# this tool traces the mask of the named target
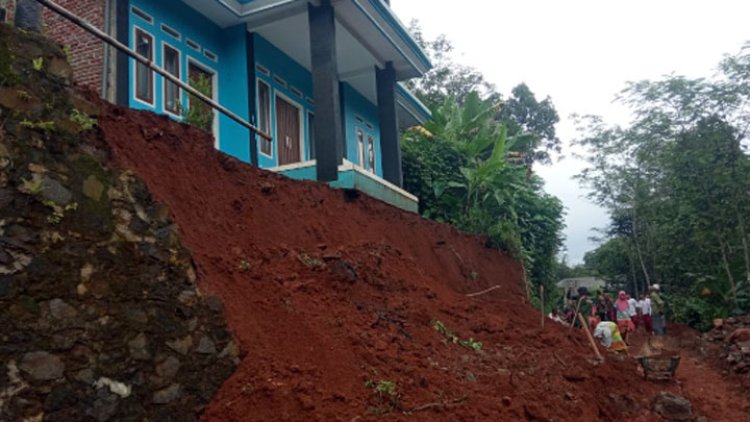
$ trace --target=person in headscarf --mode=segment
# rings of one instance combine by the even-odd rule
[[[598,339],[603,346],[607,348],[618,352],[627,350],[627,347],[623,339],[616,323],[608,321],[603,321],[597,325],[594,331],[593,336]]]
[[[616,319],[619,330],[623,335],[623,338],[626,342],[629,331],[634,331],[634,326],[629,312],[630,308],[627,295],[624,290],[618,293],[618,298],[615,304]]]

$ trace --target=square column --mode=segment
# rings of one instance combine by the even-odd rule
[[[342,147],[344,140],[337,62],[335,23],[335,17],[334,10],[329,0],[322,0],[320,6],[316,7],[311,4],[307,7],[310,31],[311,69],[313,84],[313,96],[315,104],[315,147],[317,164],[316,169],[317,180],[328,182],[338,180],[338,167],[342,162]]]
[[[381,159],[384,179],[399,187],[403,187],[402,164],[397,114],[396,85],[395,69],[392,62],[387,62],[384,69],[376,68],[377,97],[379,116],[381,150],[382,154]]]

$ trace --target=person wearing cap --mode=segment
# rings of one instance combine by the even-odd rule
[[[663,336],[665,333],[665,303],[660,294],[660,287],[657,283],[650,287],[651,292],[650,297],[652,309],[652,323],[654,334],[657,336]]]

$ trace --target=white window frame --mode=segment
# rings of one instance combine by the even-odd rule
[[[184,103],[183,98],[183,90],[177,85],[177,93],[178,109],[176,112],[166,109],[167,89],[167,84],[172,83],[162,76],[162,110],[163,112],[179,119],[181,119],[180,110]],[[177,77],[177,79],[182,80],[183,75],[182,62],[182,53],[179,49],[163,40],[161,43],[162,53],[161,57],[162,59],[162,67],[166,72],[166,48],[168,47],[177,52],[178,75],[172,75]]]
[[[366,168],[366,134],[365,130],[361,127],[355,125],[355,137],[357,144],[357,165],[362,168]]]
[[[151,91],[152,95],[151,102],[145,100],[138,97],[138,89],[137,70],[139,62],[135,59],[131,59],[133,63],[132,65],[133,93],[132,97],[134,101],[151,108],[155,107],[156,97],[156,78],[153,70],[149,69],[150,75]],[[154,35],[148,31],[136,25],[133,25],[133,29],[132,40],[133,50],[137,52],[137,40],[139,31],[147,35],[151,38],[151,61],[155,63],[155,41],[156,39]]]
[[[367,136],[366,147],[367,165],[366,169],[375,175],[376,172],[376,167],[377,163],[376,158],[375,137],[373,133],[368,133]],[[372,146],[372,152],[369,148],[371,142]],[[372,161],[372,165],[370,165],[370,161]]]
[[[258,136],[258,153],[271,159],[275,157],[274,147],[275,143],[275,129],[274,125],[275,119],[273,118],[275,114],[274,107],[274,93],[271,84],[257,77],[256,84],[256,109],[258,117],[258,126],[260,129],[260,84],[267,86],[269,98],[268,97],[269,106],[267,111],[268,123],[268,129],[267,134],[273,138],[270,140],[271,146],[270,151],[270,155],[263,152],[261,146],[265,140],[262,137]]]
[[[299,161],[301,162],[305,161],[306,147],[305,149],[304,129],[305,125],[304,120],[304,108],[301,104],[279,90],[274,88],[274,115],[276,111],[275,106],[276,98],[280,98],[285,101],[296,107],[298,111],[299,121],[299,134],[300,152]],[[277,132],[278,124],[274,124],[274,138],[278,141],[277,136]],[[273,120],[277,123],[277,119]],[[277,143],[277,150],[278,148],[278,142]]]
[[[185,70],[187,82],[189,85],[189,73],[190,65],[192,64],[212,74],[213,74],[212,83],[212,98],[215,102],[220,104],[219,99],[219,92],[218,88],[219,72],[215,69],[202,63],[188,55]],[[212,108],[214,117],[213,122],[214,147],[219,150],[220,146],[219,135],[220,135],[219,128],[219,114],[216,110]],[[186,103],[189,108],[189,97],[186,97]]]

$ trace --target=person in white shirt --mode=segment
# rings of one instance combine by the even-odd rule
[[[641,317],[641,321],[644,326],[650,335],[652,331],[652,311],[650,299],[645,293],[640,293],[640,299],[638,302],[638,306],[640,307]]]
[[[639,321],[637,314],[637,301],[629,295],[627,295],[628,310],[628,314],[633,322],[633,332],[637,331]]]

